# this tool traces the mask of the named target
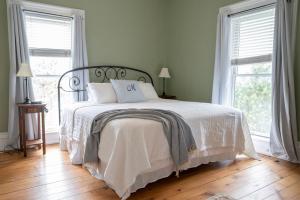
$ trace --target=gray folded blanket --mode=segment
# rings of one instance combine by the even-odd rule
[[[86,144],[84,155],[84,163],[89,162],[93,162],[98,161],[98,148],[100,141],[101,136],[101,132],[108,122],[116,119],[133,118],[152,120],[162,123],[164,132],[169,145],[171,155],[174,162],[177,168],[181,165],[188,161],[188,155],[189,151],[196,149],[195,141],[189,126],[180,115],[174,112],[166,110],[154,109],[122,109],[118,110],[112,110],[104,112],[96,116],[93,121],[90,134],[87,139]]]

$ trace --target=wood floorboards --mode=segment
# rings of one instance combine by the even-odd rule
[[[294,200],[300,200],[300,165],[293,164],[283,161],[279,161],[273,158],[263,156],[261,161],[240,157],[235,161],[231,161],[212,163],[188,170],[180,174],[180,178],[176,178],[174,174],[169,177],[148,185],[147,187],[136,192],[128,199],[155,200],[180,200],[184,199],[195,200],[203,200],[220,193],[228,195],[236,199],[247,200],[277,200],[281,199]],[[24,158],[22,153],[0,153],[0,200],[13,199],[20,199],[25,200],[30,199],[58,199],[83,200],[96,199],[105,200],[118,199],[117,195],[101,181],[94,178],[84,169],[80,166],[71,164],[67,153],[60,151],[58,145],[47,145],[47,153],[44,157],[41,151],[33,151],[28,153],[28,157]]]

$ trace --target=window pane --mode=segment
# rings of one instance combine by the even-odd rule
[[[271,74],[272,72],[272,63],[270,62],[266,63],[260,63],[256,64],[240,65],[236,66],[237,72],[238,75],[249,74],[262,74],[260,75],[267,74]]]
[[[71,69],[71,57],[44,57],[34,56],[30,56],[30,62],[31,68],[34,74],[37,75],[61,75],[65,72]]]
[[[234,106],[242,110],[246,115],[251,133],[263,136],[269,137],[271,122],[271,95],[272,91],[271,84],[271,76],[245,76],[239,77],[237,75],[235,85],[235,93]]]
[[[57,131],[58,123],[57,116],[58,116],[57,107],[57,92],[56,88],[58,79],[58,77],[46,78],[35,77],[32,79],[33,83],[33,87],[34,91],[35,99],[40,100],[47,104],[48,112],[45,116],[46,123],[45,124],[47,133],[48,132],[55,132]]]
[[[41,15],[33,14],[25,12],[26,27],[27,31],[28,43],[29,48],[45,48],[52,49],[50,48],[57,49],[71,49],[71,20],[67,18],[65,19],[58,19],[45,14],[45,16]]]
[[[59,124],[58,123],[58,99],[57,86],[59,78],[59,76],[45,77],[37,77],[37,76],[32,78],[34,92],[35,98],[36,100],[40,100],[47,104],[48,112],[45,116],[45,120],[46,132],[57,132]],[[62,95],[61,96],[64,102],[72,103],[73,102],[73,98],[72,94],[66,93],[62,93]],[[65,82],[61,84],[64,85],[69,83]]]

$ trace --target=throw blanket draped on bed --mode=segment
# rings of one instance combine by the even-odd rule
[[[108,122],[116,119],[133,118],[152,120],[157,121],[162,123],[164,132],[170,148],[170,152],[173,160],[177,168],[181,165],[188,161],[188,155],[189,151],[196,149],[196,144],[189,126],[180,115],[174,112],[165,110],[153,109],[122,109],[118,110],[112,110],[104,112],[96,116],[93,121],[90,134],[87,139],[85,151],[84,156],[84,162],[93,162],[98,161],[98,148],[100,141],[101,136],[101,132]]]

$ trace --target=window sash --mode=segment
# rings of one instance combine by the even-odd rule
[[[46,20],[46,21],[51,19],[53,20],[62,21],[60,22],[72,21],[73,17],[69,16],[58,15],[56,14],[48,13],[44,12],[36,11],[31,10],[23,9],[24,14],[27,16],[40,18],[40,20]]]
[[[31,56],[35,56],[52,57],[71,57],[71,50],[69,49],[56,49],[40,48],[29,48],[29,52]]]
[[[269,77],[273,75],[269,73],[261,74],[239,74],[235,73],[235,75],[234,73],[235,77]]]
[[[273,41],[274,30],[275,10],[275,4],[262,8],[253,9],[247,12],[231,16],[231,65],[240,65],[256,63],[268,62],[272,61]]]
[[[242,58],[232,59],[231,61],[231,65],[240,65],[253,64],[269,62],[272,62],[272,54],[267,54],[269,55],[253,56],[255,57]]]
[[[60,17],[55,15],[36,12],[27,11],[23,11],[25,14],[25,22],[27,30],[27,34],[32,34],[28,39],[28,44],[31,55],[43,56],[47,56],[47,52],[55,57],[56,54],[59,57],[64,56],[68,56],[70,55],[72,36],[71,34],[72,30],[72,18],[64,17]],[[51,42],[47,39],[50,37],[59,37],[57,41]],[[59,29],[52,33],[55,35],[48,35],[48,31],[51,31],[56,28]],[[61,37],[57,34],[62,34]],[[70,37],[68,36],[70,33]]]

